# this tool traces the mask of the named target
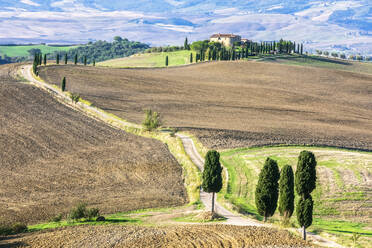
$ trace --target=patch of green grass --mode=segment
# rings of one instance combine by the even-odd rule
[[[195,213],[189,214],[182,216],[173,218],[171,219],[177,222],[201,223],[206,223],[221,222],[226,221],[226,218],[222,217],[211,220],[204,220],[199,217],[198,214]]]
[[[6,55],[10,57],[14,57],[18,56],[25,57],[29,56],[28,50],[33,49],[40,49],[43,54],[49,53],[53,53],[55,51],[66,51],[79,46],[68,46],[58,47],[43,45],[29,45],[25,46],[0,46],[0,54],[1,56]]]
[[[182,51],[169,52],[151,53],[138,54],[128,57],[110,60],[104,61],[96,64],[99,66],[116,67],[122,68],[139,67],[165,67],[165,61],[167,55],[169,59],[169,66],[176,66],[189,64],[190,58],[190,53],[193,53],[193,57],[195,62],[195,51],[182,50]]]

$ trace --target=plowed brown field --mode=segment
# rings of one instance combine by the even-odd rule
[[[292,235],[288,232],[275,229],[259,227],[245,227],[221,225],[205,225],[158,227],[117,226],[82,226],[65,228],[59,229],[49,232],[30,234],[20,238],[15,238],[2,241],[8,245],[19,246],[42,247],[77,247],[183,247],[201,247],[205,248],[224,247],[302,247],[314,247],[299,238]]]
[[[0,221],[18,221],[29,223],[48,220],[59,213],[67,213],[78,201],[85,201],[91,206],[99,207],[103,213],[108,213],[153,207],[175,206],[185,204],[187,196],[183,184],[181,167],[170,153],[165,145],[158,141],[137,136],[112,128],[105,124],[87,117],[54,100],[49,94],[33,86],[17,82],[8,75],[10,66],[0,66],[0,73]]]
[[[97,106],[133,122],[140,123],[143,119],[143,109],[151,108],[161,113],[164,117],[166,125],[190,130],[198,136],[204,144],[211,148],[229,148],[259,145],[286,144],[306,144],[334,146],[372,150],[372,75],[330,69],[241,61],[207,63],[184,67],[161,69],[116,69],[75,66],[49,66],[41,69],[41,77],[50,83],[59,85],[62,77],[67,76],[67,87],[69,91],[77,92]]]

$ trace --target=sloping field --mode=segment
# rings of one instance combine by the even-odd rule
[[[143,109],[151,108],[163,115],[166,125],[193,131],[205,145],[211,148],[228,148],[278,144],[312,144],[365,149],[372,150],[372,104],[371,100],[372,84],[372,75],[362,74],[329,69],[284,65],[273,63],[234,61],[207,63],[184,67],[161,69],[116,69],[75,66],[50,66],[41,68],[40,76],[47,81],[59,85],[63,76],[67,77],[67,87],[69,91],[77,92],[97,106],[130,121],[141,123],[143,119]]]
[[[48,247],[55,247],[56,243],[60,247],[163,247],[237,247],[275,247],[306,247],[313,247],[313,246],[288,232],[274,229],[259,227],[244,227],[221,225],[201,225],[158,227],[124,226],[117,225],[113,226],[83,226],[58,229],[52,232],[38,233],[27,235],[25,237],[13,239],[3,242],[13,246]]]
[[[4,66],[0,68],[0,208],[0,221],[18,221],[29,223],[48,220],[60,213],[66,214],[74,205],[81,201],[85,201],[91,206],[99,207],[102,213],[108,213],[153,207],[171,206],[184,204],[187,198],[183,183],[181,167],[169,152],[165,145],[155,140],[140,137],[117,130],[83,115],[55,101],[50,95],[39,89],[29,85],[16,82],[8,76],[9,67]]]

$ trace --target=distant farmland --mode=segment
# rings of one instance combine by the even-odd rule
[[[19,45],[13,46],[4,46],[0,45],[0,56],[4,56],[5,55],[9,57],[15,57],[19,56],[22,57],[29,56],[28,50],[33,49],[40,49],[43,54],[48,53],[52,53],[55,51],[66,51],[79,46],[58,46],[38,45],[33,45],[17,46]]]
[[[198,136],[202,142],[210,148],[223,148],[246,147],[258,145],[291,144],[309,144],[345,147],[372,150],[372,107],[370,97],[372,90],[372,75],[330,69],[285,65],[274,63],[234,61],[205,63],[192,66],[161,69],[116,69],[75,66],[54,66],[41,68],[40,76],[50,83],[58,84],[64,75],[68,78],[68,89],[77,92],[97,106],[130,121],[141,123],[143,118],[143,109],[151,108],[163,114],[166,125],[190,131]]]

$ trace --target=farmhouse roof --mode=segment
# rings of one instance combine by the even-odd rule
[[[217,38],[221,37],[226,38],[234,38],[239,36],[232,34],[214,34],[209,38]]]

